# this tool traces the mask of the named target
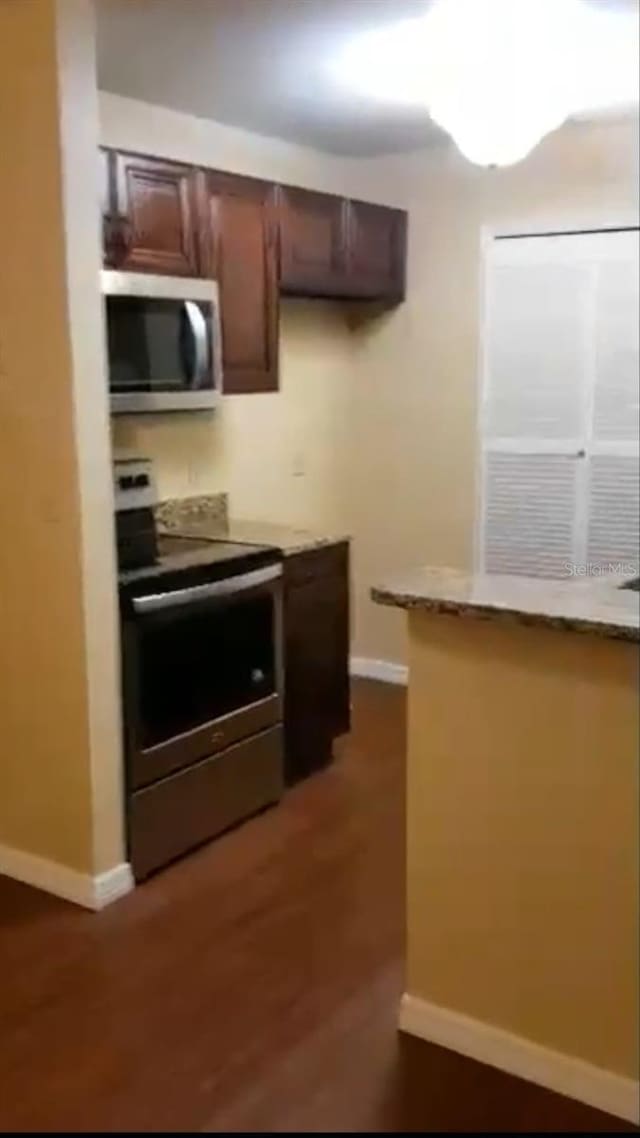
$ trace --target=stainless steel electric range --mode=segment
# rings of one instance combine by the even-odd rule
[[[129,857],[137,880],[279,799],[283,791],[282,680],[282,562],[279,550],[222,541],[208,541],[156,534],[153,522],[153,485],[148,463],[116,465],[116,521],[120,566],[119,578]]]

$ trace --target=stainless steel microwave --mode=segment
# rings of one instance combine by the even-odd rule
[[[102,287],[105,309],[111,413],[159,412],[210,409],[216,406],[222,387],[221,331],[217,282],[210,280],[102,270]]]

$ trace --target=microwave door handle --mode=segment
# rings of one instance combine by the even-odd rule
[[[204,386],[208,365],[207,326],[205,319],[199,306],[195,302],[187,300],[184,304],[187,319],[194,343],[194,362],[193,373],[190,379],[192,389],[199,389]]]

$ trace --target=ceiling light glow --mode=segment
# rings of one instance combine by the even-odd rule
[[[429,110],[432,118],[452,136],[468,160],[481,165],[505,165],[521,160],[545,135],[559,126],[568,117],[576,98],[575,54],[571,52],[571,36],[575,31],[576,12],[580,9],[578,0],[437,0],[427,19],[428,45],[426,64],[429,77]]]
[[[638,100],[638,20],[586,4],[581,0],[435,0],[425,17],[359,36],[334,61],[334,73],[356,93],[386,103],[427,108],[433,120],[451,135],[468,160],[481,165],[507,165],[521,160],[547,134],[562,124],[569,116],[587,110],[628,105]]]

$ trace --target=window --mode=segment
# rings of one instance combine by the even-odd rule
[[[479,529],[479,562],[485,572],[565,577],[574,565],[604,566],[637,562],[639,535],[639,232],[632,230],[494,239],[486,257],[484,368],[481,413],[481,483]]]

